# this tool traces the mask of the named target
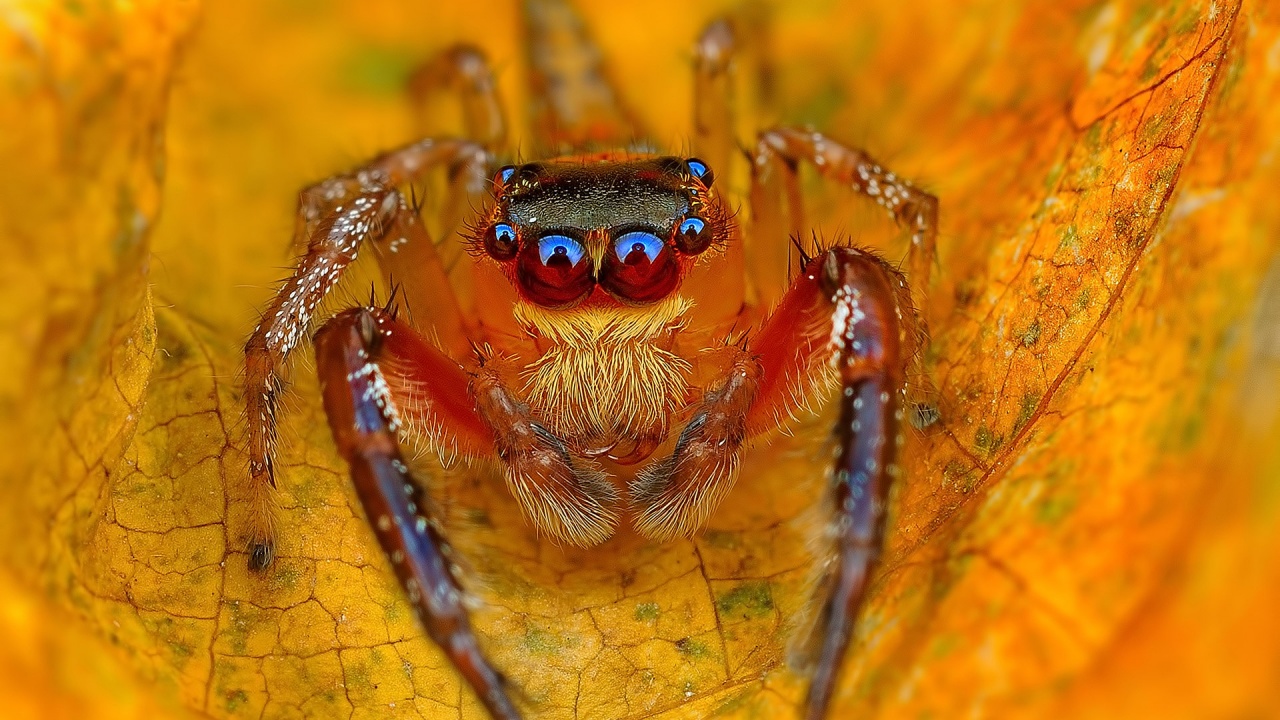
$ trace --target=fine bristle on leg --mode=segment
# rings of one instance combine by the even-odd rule
[[[380,237],[397,213],[406,211],[401,198],[395,190],[377,189],[358,196],[317,225],[307,252],[266,310],[262,320],[245,345],[245,394],[250,483],[249,567],[258,572],[269,566],[276,552],[273,490],[276,486],[275,465],[278,398],[283,386],[282,372],[290,352],[304,339],[316,307],[338,281],[346,267],[355,260],[360,245],[371,238]]]

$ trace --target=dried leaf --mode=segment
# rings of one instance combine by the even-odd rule
[[[740,11],[771,64],[761,102],[744,102],[741,137],[774,122],[808,122],[870,150],[942,198],[941,254],[927,310],[934,337],[928,363],[941,420],[911,440],[907,480],[896,490],[888,549],[843,677],[836,716],[1270,715],[1278,710],[1279,629],[1272,609],[1280,598],[1280,427],[1275,416],[1280,360],[1276,182],[1280,21],[1270,10],[1219,3],[833,8],[821,3]],[[264,578],[246,571],[238,348],[286,264],[295,190],[412,136],[399,84],[413,64],[458,39],[482,44],[495,63],[509,108],[524,105],[517,12],[386,2],[207,4],[143,2],[4,9],[0,156],[22,181],[0,188],[2,332],[0,424],[13,440],[5,461],[4,560],[23,585],[41,589],[32,632],[88,632],[109,640],[119,667],[95,686],[106,708],[121,675],[157,685],[156,706],[223,717],[482,716],[441,655],[422,636],[367,528],[328,435],[309,362],[298,363],[283,434],[280,561]],[[491,471],[442,470],[423,460],[483,607],[476,622],[490,653],[541,717],[777,717],[799,700],[804,682],[784,665],[786,643],[809,605],[809,550],[827,421],[814,417],[751,454],[735,491],[697,540],[657,546],[625,533],[596,550],[561,549],[537,537]],[[598,7],[586,16],[631,101],[669,148],[681,148],[690,127],[688,45],[712,13],[665,1],[636,14]],[[807,179],[818,229],[902,254],[901,238],[862,201]],[[32,602],[18,584],[0,586],[0,608]],[[52,653],[34,676],[58,677],[68,661]],[[57,686],[29,682],[31,698]],[[743,190],[742,167],[724,184]]]

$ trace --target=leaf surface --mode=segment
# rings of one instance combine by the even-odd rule
[[[1280,597],[1280,437],[1275,412],[1280,369],[1277,168],[1280,19],[1267,9],[1230,3],[1043,5],[986,2],[948,8],[798,4],[775,10],[756,36],[773,101],[743,101],[741,137],[776,122],[811,123],[874,154],[942,199],[940,254],[926,312],[934,337],[927,363],[941,420],[910,439],[906,479],[895,492],[885,562],[870,595],[836,700],[839,716],[1267,715],[1275,712],[1280,630],[1270,609]],[[239,347],[286,265],[296,190],[413,136],[400,85],[413,64],[460,39],[480,44],[494,61],[509,108],[525,103],[516,8],[279,2],[255,4],[112,3],[6,10],[0,155],[36,182],[3,184],[0,235],[14,260],[0,269],[4,343],[0,422],[14,442],[5,462],[4,558],[17,580],[3,603],[46,602],[33,627],[89,635],[123,676],[156,688],[156,704],[218,717],[481,717],[477,705],[418,627],[370,533],[329,438],[310,361],[296,362],[283,430],[279,563],[264,577],[247,573]],[[803,695],[803,681],[785,666],[786,647],[808,609],[827,417],[819,414],[751,452],[735,491],[696,540],[654,546],[626,532],[592,551],[557,547],[533,533],[491,468],[444,470],[421,460],[482,606],[475,619],[488,650],[539,717],[628,718],[779,717]],[[627,97],[666,146],[678,151],[690,132],[689,44],[712,14],[670,2],[631,16],[593,8],[586,17]],[[806,178],[820,235],[848,235],[898,258],[903,241],[866,203]],[[59,677],[64,661],[52,651],[31,673]],[[334,306],[357,302],[372,276],[366,272]],[[723,176],[730,192],[746,188],[742,167]],[[99,683],[102,708],[120,681]]]

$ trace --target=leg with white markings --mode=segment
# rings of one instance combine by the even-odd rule
[[[315,309],[335,286],[366,244],[392,236],[395,253],[385,250],[379,256],[389,274],[411,262],[415,273],[424,276],[425,282],[416,283],[407,300],[423,308],[422,326],[437,333],[450,348],[465,353],[465,323],[425,228],[398,188],[415,181],[431,169],[458,164],[466,168],[485,167],[488,155],[478,145],[466,141],[425,139],[379,156],[354,172],[322,181],[300,192],[295,243],[306,247],[292,274],[273,299],[245,346],[245,389],[250,508],[248,535],[249,566],[256,571],[266,568],[275,556],[274,503],[277,410],[283,371],[290,353],[308,334]],[[403,239],[413,239],[412,247],[394,247]]]
[[[361,308],[342,313],[326,324],[316,335],[317,370],[324,385],[324,405],[338,450],[350,466],[355,489],[379,541],[428,634],[463,677],[495,720],[515,720],[521,716],[506,692],[504,679],[483,656],[471,627],[452,550],[432,512],[429,501],[409,471],[399,450],[398,435],[403,419],[389,384],[379,364],[388,349],[385,341],[393,335],[386,325],[394,321],[386,312]],[[485,431],[474,424],[471,429],[482,442]]]

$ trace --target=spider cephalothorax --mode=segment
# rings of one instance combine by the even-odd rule
[[[245,348],[250,468],[258,500],[250,528],[251,566],[269,566],[275,543],[270,518],[278,370],[305,331],[319,303],[366,243],[391,242],[379,259],[419,304],[411,320],[381,307],[357,307],[335,314],[315,335],[317,364],[332,432],[373,527],[422,623],[496,718],[519,717],[498,675],[480,651],[463,605],[455,556],[400,451],[401,441],[421,442],[450,458],[497,462],[525,515],[542,531],[560,541],[591,546],[609,538],[626,516],[640,534],[659,541],[695,534],[732,488],[746,443],[783,426],[803,408],[829,400],[839,404],[830,472],[828,554],[814,645],[818,654],[808,705],[810,718],[824,715],[871,569],[879,552],[887,487],[897,467],[909,367],[921,343],[905,278],[875,255],[852,247],[807,248],[779,228],[804,221],[796,166],[808,160],[823,176],[874,198],[912,233],[909,268],[923,278],[932,259],[937,202],[863,154],[811,131],[780,127],[760,134],[752,158],[750,246],[744,246],[706,160],[618,151],[561,155],[545,161],[497,167],[504,127],[486,64],[477,51],[458,47],[433,66],[438,82],[463,85],[469,132],[481,142],[429,138],[389,152],[349,175],[336,176],[302,192],[298,236],[309,248]],[[560,44],[532,53],[535,84],[553,94],[539,123],[546,145],[565,146],[635,135],[595,68],[566,79],[554,52],[583,51]],[[449,168],[452,202],[442,215],[468,227],[476,307],[465,311],[454,295],[439,252],[402,188],[441,168]],[[801,253],[799,272],[784,286],[744,293],[743,270],[766,243],[794,243]],[[716,23],[699,42],[698,86],[722,88],[733,33]],[[729,128],[699,123],[695,145],[728,161]],[[725,98],[709,92],[697,97],[701,118]],[[484,208],[465,220],[474,203]]]
[[[678,293],[682,282],[694,265],[721,252],[732,230],[726,209],[712,190],[713,174],[699,159],[597,155],[500,168],[494,179],[494,202],[485,225],[475,230],[477,251],[499,265],[521,297],[512,314],[521,327],[540,342],[539,354],[523,367],[525,399],[558,437],[579,455],[630,464],[647,458],[667,435],[668,421],[685,404],[690,385],[690,363],[671,348],[692,304]]]

